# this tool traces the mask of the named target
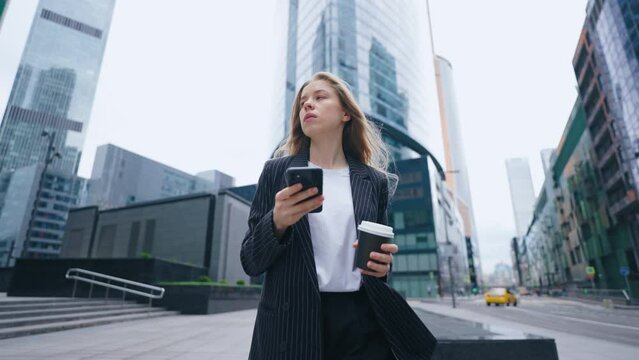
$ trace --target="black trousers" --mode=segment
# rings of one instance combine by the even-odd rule
[[[365,292],[362,288],[356,292],[347,292],[337,293],[321,292],[322,318],[323,360],[353,360],[357,359],[376,360],[395,360],[389,345],[383,334],[382,330],[376,319]]]

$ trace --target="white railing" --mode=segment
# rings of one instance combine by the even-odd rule
[[[65,279],[74,279],[74,284],[72,297],[75,298],[78,280],[90,284],[89,295],[91,299],[94,285],[101,286],[106,288],[105,298],[108,298],[109,290],[112,289],[122,291],[122,300],[125,301],[127,293],[149,298],[149,306],[152,306],[152,299],[160,299],[164,296],[165,289],[163,288],[129,280],[108,275],[87,270],[78,268],[69,268],[65,275]]]

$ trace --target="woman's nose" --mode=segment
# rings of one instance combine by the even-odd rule
[[[308,100],[306,100],[303,105],[303,109],[308,111],[308,110],[313,108],[313,106],[312,101]]]

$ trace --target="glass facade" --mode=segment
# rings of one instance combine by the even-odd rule
[[[622,157],[636,182],[639,178],[639,161],[637,155],[639,152],[639,107],[639,3],[635,0],[612,0],[604,1],[598,0],[589,2],[587,26],[602,74],[599,85],[605,94],[610,113],[615,120],[619,131],[623,136]]]
[[[512,257],[518,259],[522,285],[544,291],[559,287],[570,290],[576,288],[627,289],[635,298],[639,292],[638,271],[635,252],[632,244],[631,223],[625,219],[615,220],[610,211],[607,187],[597,169],[596,147],[588,130],[587,117],[580,97],[574,107],[557,149],[551,158],[543,188],[537,200],[533,218],[526,234],[513,248],[517,253]],[[626,266],[630,271],[627,284],[619,272],[620,266]],[[592,280],[587,277],[586,270],[588,266],[595,267],[596,275]]]
[[[405,144],[413,141],[427,149],[440,163],[443,159],[443,146],[434,65],[426,3],[418,1],[402,1],[398,3],[349,0],[329,0],[320,2],[309,0],[290,0],[289,5],[287,53],[285,101],[279,103],[281,108],[277,116],[285,126],[277,126],[276,139],[280,141],[287,136],[291,109],[296,89],[314,73],[321,70],[333,72],[346,81],[369,119],[393,128],[401,136],[385,137],[386,142],[392,147],[395,160],[417,157],[417,153]],[[410,141],[401,138],[406,136]]]
[[[588,5],[586,19],[573,61],[573,65],[578,82],[592,148],[589,158],[597,185],[605,192],[598,202],[590,202],[588,197],[575,199],[579,201],[579,206],[575,206],[579,217],[576,230],[581,244],[568,250],[571,281],[583,281],[583,265],[595,266],[597,273],[592,285],[599,287],[619,288],[624,286],[618,273],[619,266],[627,266],[630,270],[628,286],[635,297],[639,290],[639,216],[638,182],[639,178],[639,65],[639,3],[633,0],[591,0]],[[578,182],[585,177],[577,172],[576,181],[568,184],[577,198],[581,192],[581,187],[589,184]],[[566,228],[572,224],[567,221]]]
[[[439,295],[439,285],[440,277],[435,220],[433,201],[433,192],[430,185],[430,176],[426,157],[417,159],[397,161],[395,170],[400,176],[398,187],[391,205],[393,210],[389,215],[389,225],[393,227],[396,235],[394,241],[402,251],[394,255],[394,263],[390,279],[392,287],[410,297],[426,297]]]
[[[114,5],[114,0],[88,0],[79,2],[71,0],[40,0],[0,127],[0,172],[6,172],[39,163],[43,163],[47,147],[41,136],[43,130],[56,134],[55,148],[63,157],[51,163],[51,167],[69,173],[76,173],[88,124]]]
[[[296,90],[317,71],[328,71],[336,74],[346,81],[368,119],[381,127],[384,140],[389,147],[395,164],[390,171],[396,173],[400,179],[397,191],[389,206],[389,221],[397,231],[397,242],[402,251],[396,258],[390,280],[392,286],[411,297],[440,296],[445,280],[440,274],[441,261],[438,256],[438,244],[446,241],[448,229],[449,240],[459,241],[461,253],[466,256],[462,222],[455,204],[450,199],[442,179],[444,154],[435,69],[435,60],[431,41],[427,2],[406,0],[394,2],[354,0],[289,0],[288,5],[288,21],[286,51],[285,88],[277,92],[285,95],[278,100],[273,144],[279,143],[288,136],[291,109]],[[462,288],[468,282],[467,259],[453,262]]]
[[[532,218],[535,201],[535,197],[534,192],[529,164],[527,159],[523,158],[506,159],[506,167],[508,176],[510,192],[512,204],[516,227],[517,236],[523,236],[526,232]]]
[[[34,258],[52,258],[58,256],[66,224],[69,209],[76,207],[79,202],[79,197],[86,184],[84,179],[59,170],[49,169],[44,176],[42,188],[36,210],[32,211],[43,166],[37,164],[28,167],[24,167],[12,172],[7,172],[0,174],[0,243],[0,266],[13,266],[15,258],[23,256]],[[31,218],[33,217],[29,233],[29,241],[25,252],[24,245]]]
[[[8,0],[0,0],[0,28],[1,28],[4,17],[4,15],[6,8],[8,4]]]
[[[394,255],[394,263],[390,280],[391,286],[409,297],[434,297],[450,291],[452,283],[448,266],[448,257],[440,257],[439,250],[444,243],[449,243],[458,248],[451,262],[456,291],[461,292],[468,290],[470,285],[466,246],[461,215],[456,211],[453,199],[441,188],[445,186],[432,162],[426,157],[413,159],[398,160],[392,170],[400,176],[397,191],[390,204],[389,223],[394,229],[396,235],[394,241],[402,251]]]
[[[481,266],[479,258],[479,249],[469,182],[469,176],[463,143],[460,118],[458,114],[455,89],[453,78],[453,69],[451,63],[441,56],[437,56],[436,71],[442,125],[446,167],[449,171],[446,177],[446,184],[451,191],[463,220],[465,239],[471,283],[476,287],[481,281]]]

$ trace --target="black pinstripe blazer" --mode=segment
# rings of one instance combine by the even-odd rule
[[[246,274],[253,276],[266,272],[253,335],[249,358],[253,360],[289,359],[294,360],[321,360],[320,296],[307,214],[288,229],[280,240],[275,235],[272,221],[275,194],[286,186],[285,171],[290,166],[308,166],[309,154],[307,146],[297,155],[268,160],[259,179],[248,222],[249,228],[242,243],[241,262]],[[386,279],[363,275],[363,285],[384,334],[398,360],[419,359],[430,359],[436,343],[433,336],[402,297],[386,284]],[[356,225],[364,220],[387,224],[388,193],[385,176],[378,171],[347,155]]]

